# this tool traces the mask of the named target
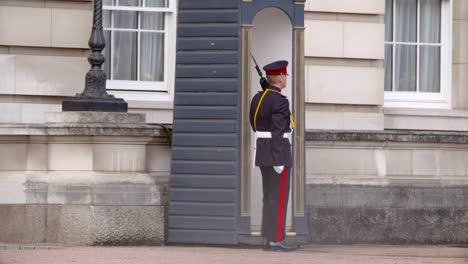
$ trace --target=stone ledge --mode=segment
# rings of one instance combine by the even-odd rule
[[[165,186],[156,184],[91,184],[87,183],[77,184],[57,184],[42,182],[33,182],[29,181],[24,183],[27,204],[32,204],[81,205],[104,206],[157,206],[166,204],[165,197],[161,197],[166,194]]]
[[[79,124],[145,124],[145,114],[130,113],[108,112],[55,112],[53,113],[47,113],[46,118],[48,123],[70,124],[70,123],[74,124],[78,123]]]
[[[400,142],[423,143],[453,143],[464,144],[468,143],[468,132],[453,132],[431,131],[402,131],[396,130],[374,131],[349,131],[327,130],[307,130],[305,134],[305,141],[328,141],[361,142],[365,141],[370,142]]]
[[[48,124],[0,124],[0,135],[11,136],[24,136],[22,135],[31,136],[138,136],[161,137],[165,137],[172,132],[170,126],[166,129],[161,125],[129,124]]]
[[[317,208],[365,208],[369,209],[373,208],[414,209],[432,209],[455,208],[464,209],[468,208],[468,191],[466,187],[460,186],[455,186],[451,187],[445,186],[424,187],[408,186],[375,186],[353,185],[327,185],[307,184],[307,205]]]

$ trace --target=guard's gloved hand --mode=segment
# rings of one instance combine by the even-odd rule
[[[279,174],[281,174],[283,172],[284,168],[284,166],[273,166],[275,171]]]

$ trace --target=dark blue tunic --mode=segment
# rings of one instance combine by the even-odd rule
[[[252,98],[250,109],[250,122],[253,130],[262,131],[267,131],[272,133],[272,138],[261,138],[257,139],[257,144],[255,165],[260,167],[267,166],[279,166],[283,165],[287,167],[292,167],[291,150],[291,145],[288,139],[283,137],[284,133],[291,132],[290,123],[290,117],[289,102],[287,98],[280,93],[281,89],[270,85],[270,90],[264,97],[258,112],[256,120],[256,127],[255,129],[254,121],[255,113],[261,97],[266,91],[259,92]]]

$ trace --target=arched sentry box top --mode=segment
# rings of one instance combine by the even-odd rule
[[[275,7],[285,12],[289,17],[292,23],[293,27],[304,27],[304,5],[307,0],[253,0],[250,2],[242,2],[241,7],[241,23],[244,25],[253,25],[253,20],[257,13],[263,9],[269,7]]]

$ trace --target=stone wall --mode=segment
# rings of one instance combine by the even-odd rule
[[[413,243],[436,244],[451,244],[468,243],[468,134],[449,132],[397,132],[393,131],[379,132],[332,132],[316,131],[307,134],[307,206],[308,204],[310,241],[316,243],[367,243],[406,244]]]
[[[307,1],[305,8],[305,39],[306,129],[344,129],[377,130],[383,129],[383,115],[382,111],[384,84],[384,71],[383,67],[384,51],[384,28],[385,0],[356,0],[348,1],[329,0],[325,1]]]
[[[0,207],[0,242],[9,243],[54,243],[78,245],[113,245],[117,244],[134,245],[142,244],[151,245],[164,243],[165,237],[167,202],[167,184],[169,176],[170,146],[164,130],[160,127],[153,127],[140,124],[117,124],[111,125],[101,122],[93,124],[68,124],[48,123],[44,125],[0,125]]]

